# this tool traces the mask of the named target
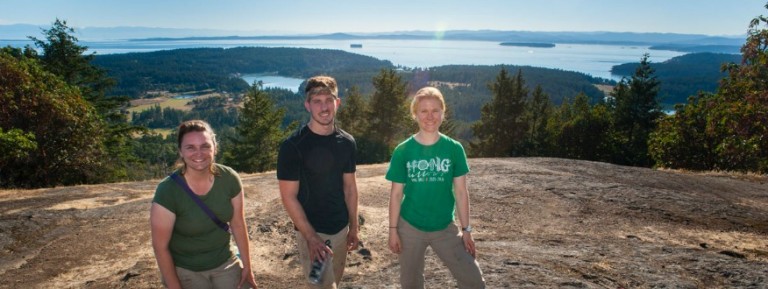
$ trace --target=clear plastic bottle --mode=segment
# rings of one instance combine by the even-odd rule
[[[332,262],[332,255],[328,255],[323,262],[320,258],[313,260],[310,271],[308,276],[309,282],[313,284],[318,285],[323,283],[323,276],[329,262]],[[325,243],[331,249],[331,244],[330,240],[326,240]]]

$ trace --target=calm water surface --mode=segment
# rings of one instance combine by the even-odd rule
[[[407,67],[430,67],[453,64],[472,65],[490,65],[503,64],[542,67],[581,72],[598,77],[617,80],[621,78],[610,74],[611,66],[629,62],[638,62],[644,53],[649,53],[651,62],[661,62],[685,54],[680,52],[657,50],[650,50],[648,46],[573,44],[557,44],[552,48],[501,46],[498,42],[484,41],[430,40],[239,40],[225,40],[121,41],[80,42],[92,52],[103,54],[138,52],[200,47],[215,47],[228,48],[244,46],[273,47],[290,47],[332,49],[337,49],[390,61],[395,65]],[[290,78],[254,78],[264,81],[266,86],[276,83],[294,86]],[[32,42],[27,41],[0,41],[1,46],[9,45],[21,47]],[[352,43],[362,44],[362,48],[350,48]],[[253,79],[245,78],[250,84]]]

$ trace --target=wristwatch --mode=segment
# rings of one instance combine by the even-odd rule
[[[462,231],[465,232],[471,233],[473,229],[471,225],[466,226],[468,227],[464,227],[463,226]]]

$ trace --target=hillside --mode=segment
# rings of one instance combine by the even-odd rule
[[[768,176],[662,171],[592,162],[546,158],[506,158],[502,159],[471,159],[470,188],[472,199],[472,218],[480,263],[489,288],[768,288]],[[160,288],[161,284],[149,241],[148,210],[157,180],[150,181],[30,190],[0,190],[0,288]],[[274,172],[242,175],[246,191],[246,213],[253,249],[254,269],[260,288],[296,288],[300,281],[291,225],[280,204]],[[350,253],[343,288],[397,288],[398,262],[386,247],[388,184],[383,177],[387,164],[359,166],[358,173],[361,213],[365,220],[360,236],[371,256],[360,251]],[[426,276],[429,288],[451,288],[455,286],[447,271],[432,253],[428,253]]]
[[[665,107],[671,107],[679,103],[687,103],[688,96],[696,96],[700,92],[708,92],[713,93],[717,91],[721,79],[727,76],[727,73],[722,71],[722,65],[730,63],[740,63],[742,56],[738,54],[710,53],[690,53],[658,63],[651,63],[651,67],[655,70],[655,75],[660,83],[659,100]],[[631,78],[639,64],[635,62],[612,66],[611,74]]]

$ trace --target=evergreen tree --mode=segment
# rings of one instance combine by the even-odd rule
[[[346,99],[342,101],[341,106],[337,114],[336,122],[339,127],[356,138],[361,138],[368,128],[368,119],[370,115],[366,102],[363,98],[357,86],[352,86],[346,93]]]
[[[286,111],[282,108],[277,108],[269,94],[262,90],[260,84],[254,84],[244,97],[243,102],[243,107],[240,111],[239,123],[236,128],[237,136],[230,139],[233,147],[223,154],[222,162],[239,171],[251,173],[274,169],[276,165],[278,148],[281,141],[297,126],[294,122],[287,130],[281,129],[281,123]]]
[[[371,140],[367,147],[358,144],[361,154],[366,153],[362,156],[365,161],[374,162],[378,162],[387,161],[394,146],[404,139],[410,132],[406,129],[411,122],[409,118],[410,113],[406,101],[406,85],[394,69],[382,69],[378,75],[373,78],[373,83],[375,90],[369,104],[370,117],[368,130],[363,135],[364,139]]]
[[[547,155],[549,150],[547,125],[553,110],[552,104],[548,95],[544,93],[540,85],[535,88],[530,102],[526,111],[526,121],[528,124],[529,129],[525,140],[526,155],[537,156]]]
[[[68,27],[66,21],[57,19],[49,30],[41,30],[45,36],[44,40],[33,37],[29,37],[42,52],[40,59],[46,69],[52,73],[61,77],[67,83],[79,87],[85,99],[91,103],[106,120],[122,120],[119,109],[125,104],[127,98],[106,97],[106,91],[115,84],[114,80],[108,78],[105,71],[91,64],[96,53],[83,54],[88,50],[87,46],[78,45],[78,39],[72,34],[76,33],[73,28]]]
[[[584,94],[580,94],[575,97],[573,105],[564,106],[564,109],[571,109],[570,117],[567,121],[563,122],[557,137],[556,143],[560,146],[558,149],[561,157],[598,161],[608,161],[610,157],[609,143],[610,125],[611,127],[610,118],[606,105],[601,104],[590,106],[588,97]]]
[[[619,138],[620,146],[624,150],[615,161],[621,164],[643,166],[651,166],[651,161],[648,152],[648,141],[650,133],[655,129],[657,122],[663,114],[657,98],[660,83],[654,75],[654,70],[648,61],[649,55],[645,54],[630,80],[623,79],[614,89],[612,93],[613,99],[613,121],[616,134]]]
[[[457,133],[458,127],[453,115],[453,111],[448,107],[444,114],[444,118],[439,130],[442,133],[450,137],[458,140]]]
[[[46,70],[60,77],[67,83],[80,89],[82,97],[95,108],[102,121],[106,123],[103,137],[104,145],[110,158],[104,160],[103,175],[105,181],[114,181],[123,180],[129,177],[131,173],[128,169],[135,159],[128,144],[132,134],[142,131],[142,129],[127,124],[126,115],[122,113],[122,109],[127,105],[127,97],[107,97],[106,93],[116,82],[108,77],[105,71],[92,64],[94,54],[84,54],[88,48],[78,44],[78,39],[73,36],[75,30],[67,26],[66,21],[56,19],[51,28],[47,30],[42,29],[45,39],[29,37],[42,52],[39,58]]]
[[[528,129],[524,114],[528,92],[520,69],[514,78],[509,77],[506,70],[503,66],[495,82],[488,86],[493,94],[493,99],[482,107],[480,120],[472,126],[474,134],[479,140],[471,145],[472,152],[478,156],[487,157],[510,156],[521,156],[523,151],[522,144]]]

